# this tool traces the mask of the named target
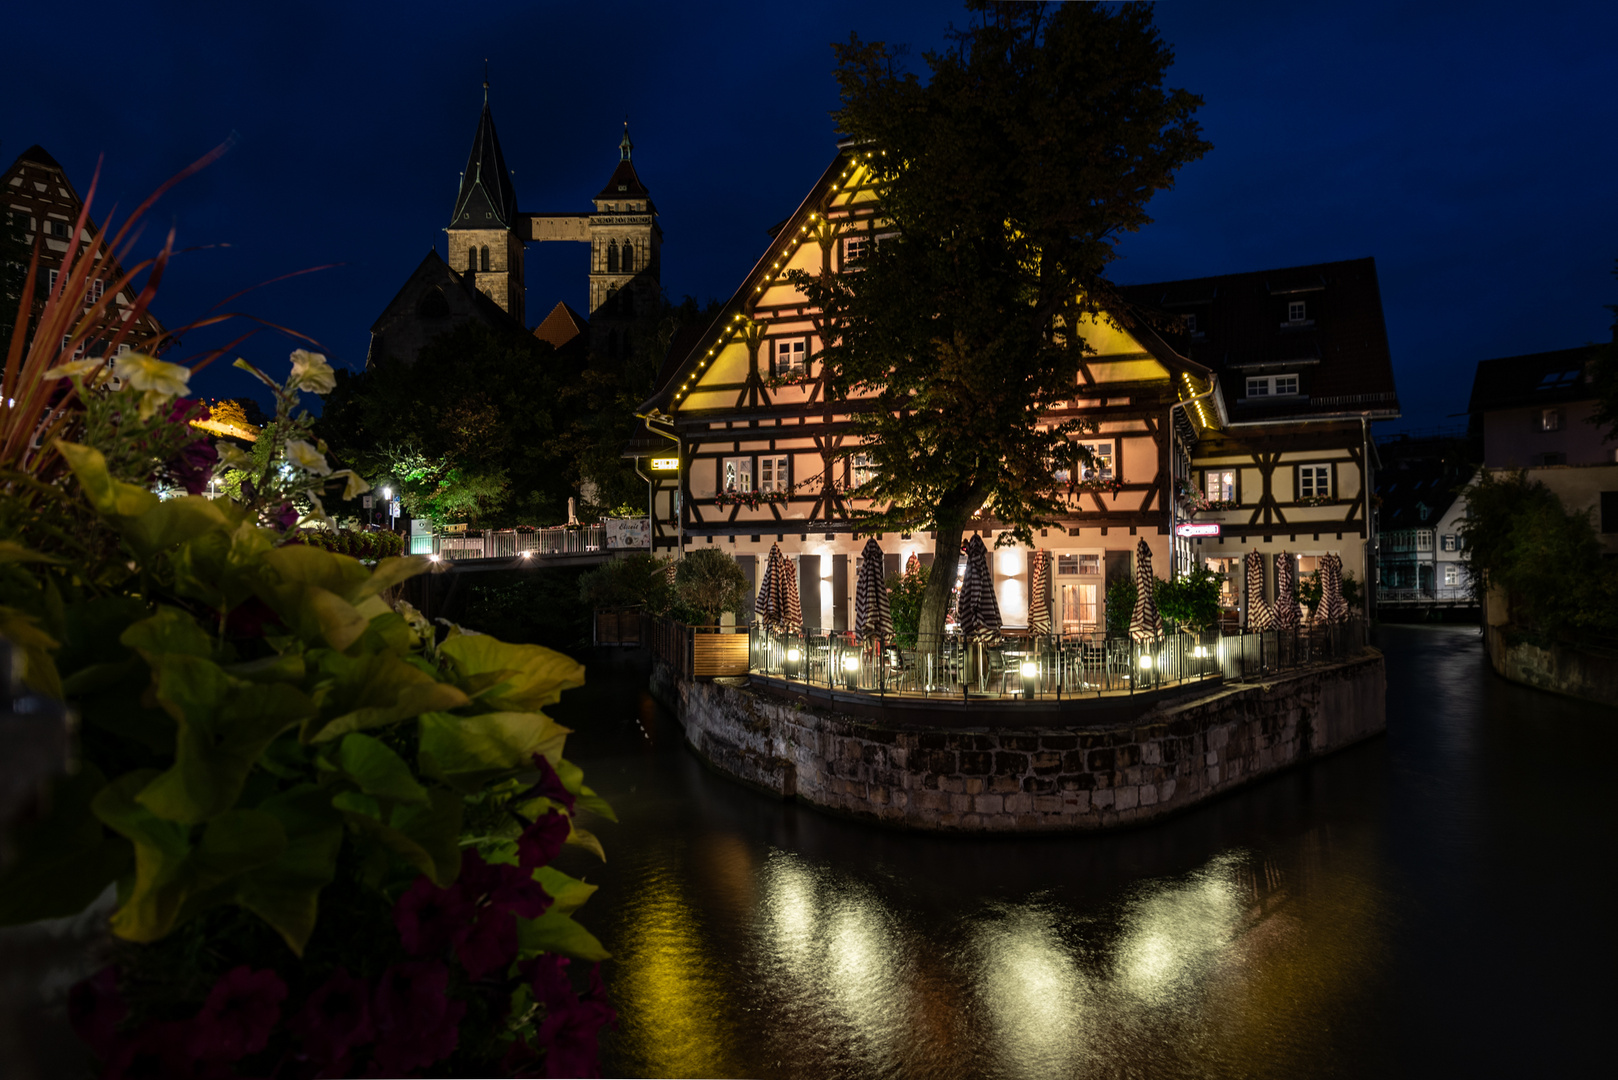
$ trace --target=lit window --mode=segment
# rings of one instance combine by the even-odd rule
[[[1209,500],[1231,502],[1236,501],[1236,470],[1211,470],[1204,473],[1205,493]]]
[[[1273,376],[1250,377],[1246,380],[1247,398],[1297,395],[1300,389],[1299,378],[1296,374],[1284,374]]]
[[[763,492],[779,491],[784,493],[789,487],[789,458],[785,456],[769,456],[759,458],[759,490]]]
[[[722,491],[729,494],[749,493],[753,491],[753,482],[752,459],[748,457],[729,457],[722,460]]]
[[[1288,304],[1288,322],[1298,323],[1306,320],[1306,304],[1302,301],[1293,301]]]
[[[1079,445],[1089,450],[1096,460],[1096,466],[1086,465],[1082,468],[1081,480],[1111,480],[1114,476],[1114,444],[1110,441],[1104,442],[1081,442]]]
[[[98,302],[104,294],[104,282],[100,279],[92,279],[88,284],[88,290],[86,300],[86,304],[93,304]]]
[[[865,258],[868,250],[868,238],[864,236],[846,237],[843,242],[843,261],[845,265],[858,263]]]
[[[1101,571],[1101,556],[1097,553],[1079,554],[1078,573],[1085,575],[1099,575]]]
[[[775,347],[774,374],[781,377],[800,376],[806,374],[807,339],[803,338],[776,340]]]
[[[1079,573],[1079,556],[1075,554],[1057,554],[1057,575],[1075,575]]]
[[[1430,530],[1416,530],[1416,551],[1423,552],[1431,551],[1433,547],[1434,532]]]
[[[1303,465],[1298,468],[1299,498],[1324,498],[1330,496],[1330,465]]]
[[[856,488],[864,486],[876,477],[877,470],[874,461],[868,454],[854,454],[851,460],[851,486]]]
[[[1563,423],[1562,410],[1558,408],[1541,409],[1540,424],[1539,430],[1549,432],[1561,430]]]
[[[1446,564],[1444,567],[1444,574],[1443,583],[1445,586],[1452,587],[1459,585],[1460,581],[1459,567],[1453,564]]]

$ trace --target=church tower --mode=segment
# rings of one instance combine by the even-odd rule
[[[626,120],[620,147],[620,160],[604,188],[594,199],[594,213],[589,216],[591,263],[589,278],[589,300],[592,344],[597,352],[614,357],[623,355],[628,332],[637,321],[655,313],[660,294],[661,230],[657,222],[657,211],[632,162],[633,147]]]
[[[488,85],[485,81],[483,109],[447,231],[448,235],[448,265],[520,323],[526,325],[524,308],[523,247],[520,218],[514,188],[502,154],[488,102]]]

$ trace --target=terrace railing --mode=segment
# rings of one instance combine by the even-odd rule
[[[559,526],[530,530],[491,530],[461,534],[416,535],[411,537],[411,553],[436,556],[447,561],[461,561],[475,559],[514,559],[520,556],[539,557],[606,552],[605,525],[578,527]]]

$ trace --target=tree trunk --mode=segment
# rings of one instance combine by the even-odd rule
[[[950,594],[956,583],[956,570],[960,556],[960,545],[968,515],[964,513],[948,514],[940,512],[935,520],[936,534],[933,565],[923,594],[918,627],[918,655],[933,655],[937,671],[937,657],[941,654]]]

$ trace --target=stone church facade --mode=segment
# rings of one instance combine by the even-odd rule
[[[661,232],[657,209],[633,164],[633,145],[625,122],[617,166],[587,212],[522,212],[495,128],[485,83],[484,103],[446,233],[447,256],[430,252],[373,326],[368,366],[388,359],[412,364],[426,342],[471,320],[528,330],[523,260],[529,243],[570,242],[591,245],[587,314],[582,317],[559,301],[531,332],[558,347],[585,333],[592,351],[612,358],[624,354],[634,322],[654,312],[660,297]]]

